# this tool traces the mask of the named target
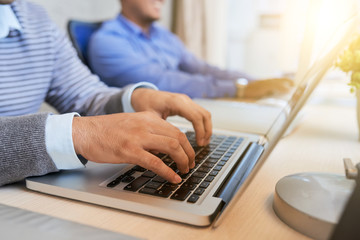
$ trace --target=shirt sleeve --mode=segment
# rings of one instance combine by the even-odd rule
[[[211,76],[219,82],[230,81],[234,82],[237,79],[241,78],[245,78],[250,81],[254,80],[251,76],[242,72],[229,70],[225,70],[215,66],[211,65],[200,59],[186,49],[180,41],[179,39],[179,46],[181,50],[181,58],[179,66],[179,69],[182,71],[193,74],[199,74],[207,76]]]
[[[146,82],[141,82],[139,83],[131,85],[128,85],[124,90],[125,93],[122,96],[122,100],[124,112],[130,113],[135,112],[135,111],[132,106],[131,101],[131,97],[134,90],[138,88],[148,88],[158,90],[158,88],[154,85],[150,83]]]
[[[152,83],[157,86],[160,90],[174,92],[183,93],[193,98],[200,97],[212,97],[234,96],[236,91],[234,80],[224,81],[218,81],[214,76],[207,74],[191,72],[181,71],[177,69],[170,69],[166,68],[159,63],[138,55],[133,49],[134,47],[128,39],[119,35],[111,34],[101,35],[103,34],[95,34],[92,38],[89,45],[89,55],[92,68],[109,86],[124,86],[128,84],[132,84],[144,81]]]
[[[83,165],[76,155],[73,143],[72,136],[72,123],[74,116],[81,116],[76,113],[67,113],[69,114],[55,115],[49,115],[46,122],[45,133],[45,139],[46,149],[49,155],[58,169],[74,169],[83,167]]]

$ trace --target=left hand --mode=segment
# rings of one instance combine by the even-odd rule
[[[293,81],[287,78],[271,78],[273,79],[257,80],[253,81],[249,82],[249,83],[245,89],[243,96],[245,98],[259,98],[268,96],[276,94],[283,94],[289,92],[294,85]]]
[[[211,114],[206,110],[191,100],[187,95],[167,92],[144,88],[138,88],[132,93],[131,103],[135,111],[150,111],[154,112],[160,116],[161,118],[165,119],[169,116],[178,115],[184,117],[192,123],[195,130],[197,145],[202,146],[209,144],[212,133],[212,129]]]

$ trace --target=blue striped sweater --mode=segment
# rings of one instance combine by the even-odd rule
[[[124,92],[116,88],[109,88],[88,70],[78,59],[75,51],[66,36],[55,26],[41,7],[22,0],[17,0],[11,6],[22,27],[22,32],[15,30],[10,32],[8,37],[0,39],[0,181],[0,185],[20,180],[27,176],[40,175],[57,170],[46,150],[45,141],[45,126],[48,113],[36,113],[44,101],[56,108],[60,113],[71,112],[77,112],[83,115],[90,115],[112,113],[122,111],[121,97]]]

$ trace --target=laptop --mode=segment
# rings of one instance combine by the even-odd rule
[[[196,166],[190,173],[180,176],[184,179],[181,184],[175,185],[169,183],[154,173],[140,167],[128,164],[100,164],[89,162],[84,169],[62,171],[39,177],[32,177],[25,180],[27,188],[44,193],[118,209],[197,226],[218,226],[237,200],[242,194],[250,182],[295,118],[315,88],[353,35],[358,17],[354,15],[338,28],[319,58],[309,67],[287,101],[272,123],[268,131],[264,134],[253,133],[218,129],[214,129],[210,144],[204,147],[196,146],[193,132],[190,126],[186,124],[180,124],[179,128],[185,132],[196,153]],[[176,166],[169,156],[161,153],[157,155],[170,167],[176,171]],[[243,119],[235,119],[240,126]]]

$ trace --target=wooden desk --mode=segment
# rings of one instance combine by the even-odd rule
[[[284,176],[294,173],[309,171],[343,173],[342,157],[349,157],[358,162],[360,158],[360,146],[357,140],[358,136],[356,121],[355,107],[339,102],[326,103],[326,97],[321,99],[321,103],[310,103],[304,109],[304,116],[301,122],[294,131],[280,142],[231,212],[217,229],[193,227],[181,224],[125,212],[108,208],[55,197],[30,191],[25,188],[23,183],[7,186],[0,188],[0,203],[22,208],[82,223],[147,239],[274,239],[309,239],[290,228],[277,218],[272,208],[272,199],[276,182]]]

